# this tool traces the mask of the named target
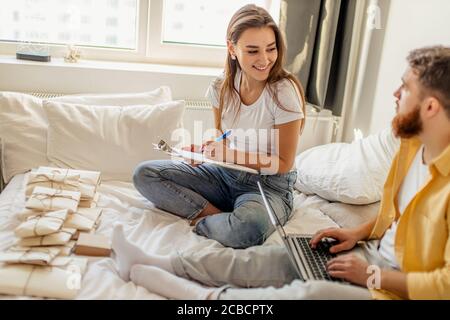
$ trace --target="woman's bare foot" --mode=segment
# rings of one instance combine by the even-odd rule
[[[204,217],[220,213],[221,211],[210,203],[208,201],[208,203],[202,212],[194,219],[190,221],[190,225],[193,226],[197,223],[197,221]]]

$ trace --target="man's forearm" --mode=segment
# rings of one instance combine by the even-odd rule
[[[357,238],[361,241],[367,240],[369,237],[375,225],[377,218],[378,217],[376,217],[371,220],[355,228],[355,231],[357,235]]]
[[[407,274],[399,271],[389,270],[381,270],[381,289],[391,292],[404,299],[409,299],[407,285]]]

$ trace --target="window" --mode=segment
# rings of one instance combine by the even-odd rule
[[[225,46],[225,40],[227,25],[233,14],[241,7],[250,2],[241,0],[227,1],[195,0],[186,1],[182,0],[164,0],[163,17],[163,43],[172,43],[202,45]],[[270,1],[272,5],[264,0],[250,1],[259,6],[276,8],[272,14],[273,18],[278,22],[279,10],[279,1],[277,6],[274,1]]]
[[[147,50],[148,54],[158,60],[177,61],[189,64],[209,64],[217,66],[222,66],[225,60],[226,52],[226,28],[231,17],[236,10],[246,4],[252,3],[266,8],[271,14],[275,21],[279,21],[280,0],[193,0],[151,0],[150,4],[149,27],[151,35],[148,39]]]
[[[14,54],[19,42],[32,42],[45,43],[49,45],[53,56],[62,56],[67,44],[80,45],[84,58],[110,60],[217,66],[222,66],[226,54],[225,43],[225,33],[228,22],[234,12],[240,7],[248,3],[253,3],[267,8],[278,22],[280,0],[255,0],[251,1],[241,0],[17,0],[4,2],[0,11],[0,54]]]
[[[136,35],[137,31],[136,21],[137,17],[137,0],[130,2],[102,0],[85,1],[81,4],[79,0],[17,0],[6,2],[2,4],[0,28],[0,40],[13,41],[24,41],[61,44],[73,43],[79,45],[118,48],[136,49],[137,45]],[[108,35],[114,31],[120,21],[121,32],[114,37]],[[91,38],[86,37],[87,32]]]

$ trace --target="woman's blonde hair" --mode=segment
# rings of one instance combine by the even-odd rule
[[[277,105],[282,109],[287,111],[291,111],[282,106],[277,95],[276,85],[280,80],[287,79],[291,81],[297,87],[302,105],[303,113],[306,117],[304,90],[298,79],[284,68],[284,64],[286,48],[285,42],[281,33],[278,27],[268,12],[263,8],[251,4],[243,7],[236,12],[231,19],[227,29],[227,39],[234,45],[236,45],[243,32],[250,28],[260,28],[269,27],[274,31],[278,56],[269,74],[267,81],[269,91]],[[222,131],[221,126],[222,114],[228,110],[224,110],[224,101],[232,101],[231,106],[235,107],[236,111],[236,117],[239,113],[240,107],[240,96],[234,85],[234,81],[238,67],[238,61],[232,59],[228,51],[227,55],[223,79],[218,79],[215,84],[216,88],[220,89],[219,106],[219,117],[216,117],[215,122],[216,129]],[[302,132],[304,125],[304,121],[302,121],[300,132]]]

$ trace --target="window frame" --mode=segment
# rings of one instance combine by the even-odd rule
[[[162,43],[163,29],[163,0],[137,0],[138,4],[137,17],[137,30],[136,49],[105,48],[79,45],[78,47],[81,51],[82,59],[127,62],[181,65],[205,67],[222,67],[225,61],[226,55],[226,46],[222,47],[202,45],[167,43]],[[0,41],[0,54],[5,55],[15,55],[17,46],[17,42],[5,41]],[[68,47],[64,44],[48,44],[52,57],[64,57]]]
[[[180,63],[190,65],[205,65],[206,62],[208,66],[219,66],[224,64],[226,56],[226,47],[187,44],[163,43],[162,39],[163,35],[163,0],[150,0],[149,13],[149,23],[148,30],[149,34],[153,34],[153,36],[148,38],[147,47],[147,56],[152,60],[170,63]],[[224,36],[224,46],[225,44],[225,34]]]

